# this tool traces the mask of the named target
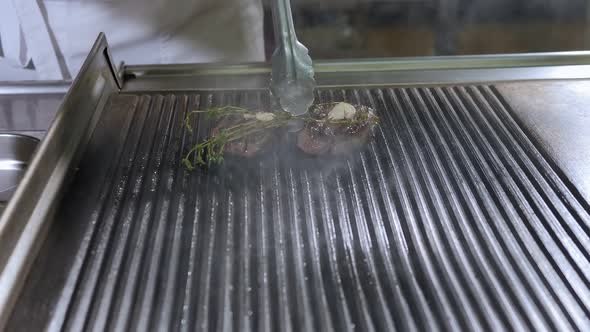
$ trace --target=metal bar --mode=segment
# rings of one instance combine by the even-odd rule
[[[29,82],[0,82],[0,95],[15,95],[38,94],[66,94],[71,85],[71,81],[31,81]]]
[[[408,85],[461,84],[488,82],[503,82],[529,80],[581,79],[590,78],[590,65],[572,65],[570,66],[550,66],[503,68],[458,69],[415,70],[393,71],[375,71],[371,72],[355,71],[329,71],[316,73],[317,87],[333,87],[337,86],[358,87],[396,85]],[[128,92],[149,91],[166,91],[225,90],[236,90],[267,89],[270,81],[270,76],[267,72],[248,75],[219,75],[147,76],[128,79],[125,83],[122,91]]]
[[[469,69],[555,66],[586,65],[590,64],[590,51],[576,51],[572,52],[527,53],[519,54],[483,55],[448,56],[365,59],[331,60],[314,60],[314,69],[316,73],[331,72],[384,71],[422,70],[445,69]],[[200,75],[238,75],[270,73],[271,68],[269,63],[245,63],[243,64],[192,64],[158,65],[126,65],[123,70],[126,76],[174,76],[179,75],[183,76]]]

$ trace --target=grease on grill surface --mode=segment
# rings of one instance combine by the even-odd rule
[[[18,306],[11,327],[27,324],[41,331],[50,323],[50,331],[110,330],[251,331],[417,331],[480,331],[527,330],[590,331],[590,208],[573,186],[548,159],[493,86],[436,87],[432,88],[319,90],[316,99],[320,103],[342,100],[373,107],[382,120],[368,146],[345,159],[308,157],[289,144],[248,163],[229,162],[209,170],[189,173],[178,161],[190,146],[208,135],[212,123],[204,117],[192,118],[193,132],[188,132],[182,122],[188,110],[235,104],[252,110],[270,105],[269,96],[260,91],[117,95],[104,111],[75,177],[54,220],[63,234],[43,248],[31,275],[40,277],[37,284],[28,283],[20,301],[30,300],[35,306]],[[126,97],[137,100],[134,107],[122,102]],[[67,236],[75,229],[80,236]]]

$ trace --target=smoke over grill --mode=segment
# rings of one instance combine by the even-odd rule
[[[223,166],[189,172],[179,162],[188,147],[206,136],[211,122],[201,117],[194,118],[195,131],[190,135],[181,124],[188,110],[226,104],[266,110],[270,108],[267,92],[204,92],[192,94],[114,94],[99,123],[73,183],[56,220],[78,220],[60,228],[83,236],[62,236],[46,245],[39,259],[68,280],[42,279],[26,290],[21,301],[30,300],[39,289],[58,289],[46,300],[54,307],[51,317],[16,311],[11,323],[32,319],[70,330],[95,329],[268,330],[426,330],[573,329],[588,330],[589,299],[577,295],[589,294],[590,266],[588,255],[590,207],[547,159],[492,85],[442,88],[319,90],[316,102],[344,101],[373,107],[381,120],[366,148],[342,157],[311,157],[297,151],[294,144],[280,145],[269,153],[253,159],[227,159]],[[59,254],[60,243],[82,238],[71,261]]]

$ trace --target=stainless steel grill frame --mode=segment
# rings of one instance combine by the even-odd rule
[[[495,84],[444,85],[425,87],[397,87],[379,82],[375,88],[334,87],[330,84],[318,90],[317,101],[346,100],[375,107],[383,121],[367,149],[343,159],[305,157],[288,145],[248,163],[230,159],[220,168],[189,173],[178,162],[188,146],[206,135],[209,122],[195,117],[195,133],[188,133],[181,124],[188,110],[222,104],[271,105],[267,92],[252,86],[246,90],[225,89],[217,80],[217,90],[190,90],[188,77],[163,86],[153,83],[167,74],[156,75],[154,81],[126,78],[119,93],[107,60],[91,79],[83,75],[79,82],[90,82],[80,93],[92,93],[94,102],[84,119],[90,129],[64,161],[63,154],[51,165],[60,170],[60,162],[77,166],[70,183],[46,185],[38,197],[59,191],[61,199],[50,199],[56,217],[30,216],[13,252],[23,252],[23,242],[40,247],[40,251],[26,250],[26,256],[7,258],[0,283],[9,283],[6,267],[18,267],[12,278],[27,275],[22,291],[3,292],[3,318],[9,330],[129,330],[353,330],[587,330],[590,326],[590,205],[516,115]],[[53,148],[71,136],[54,128],[40,150]],[[35,200],[17,191],[20,200],[9,203],[9,216]],[[62,126],[72,108],[65,108],[53,127]],[[93,90],[91,83],[98,80],[111,89]],[[102,39],[95,48],[99,55],[107,48]],[[38,187],[30,180],[26,188]]]

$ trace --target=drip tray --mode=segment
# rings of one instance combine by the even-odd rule
[[[207,135],[209,120],[196,117],[192,134],[182,126],[187,111],[218,105],[269,106],[269,96],[265,91],[113,94],[102,114],[33,267],[8,324],[9,330],[34,330],[44,327],[69,330],[311,330],[471,330],[588,330],[590,301],[590,206],[544,152],[493,85],[425,88],[319,89],[316,102],[345,101],[372,106],[382,119],[369,146],[341,159],[306,157],[286,145],[249,161],[228,159],[225,165],[208,170],[185,171],[179,160],[192,144]]]

